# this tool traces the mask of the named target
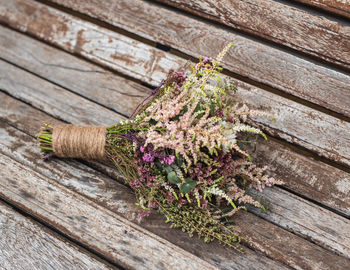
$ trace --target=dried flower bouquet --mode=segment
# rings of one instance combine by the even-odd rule
[[[227,93],[234,93],[236,89],[233,85],[223,82],[219,75],[220,70],[219,63],[232,45],[230,43],[215,59],[205,58],[195,65],[190,64],[181,71],[171,71],[161,84],[137,109],[131,118],[105,129],[104,155],[115,164],[118,169],[125,177],[125,182],[134,190],[140,210],[139,216],[148,216],[151,210],[157,210],[166,217],[166,222],[171,222],[171,227],[180,228],[191,236],[195,233],[207,242],[216,239],[221,243],[240,250],[239,242],[241,238],[230,223],[230,217],[248,204],[263,208],[262,204],[246,193],[248,188],[253,188],[261,191],[264,187],[282,183],[264,174],[267,168],[258,168],[252,162],[248,153],[239,146],[239,134],[248,132],[266,137],[260,130],[246,124],[247,116],[267,115],[261,111],[249,110],[247,106],[236,103]],[[54,139],[55,127],[47,125],[38,136],[41,150],[46,157],[55,155]],[[74,157],[85,158],[84,154]]]

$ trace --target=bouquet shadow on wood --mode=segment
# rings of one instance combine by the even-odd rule
[[[110,127],[79,127],[70,125],[54,126],[46,125],[38,136],[39,146],[45,158],[53,156],[101,160],[109,159],[125,177],[125,182],[134,190],[140,211],[139,217],[149,216],[151,210],[157,210],[166,217],[166,222],[171,222],[171,227],[180,228],[191,236],[195,233],[207,242],[215,240],[241,251],[240,242],[245,239],[235,232],[231,217],[238,211],[250,204],[265,210],[262,204],[246,192],[251,188],[262,191],[264,187],[283,183],[265,174],[266,168],[258,168],[253,164],[247,151],[244,150],[244,144],[250,142],[241,138],[240,134],[249,133],[267,138],[262,131],[246,124],[246,118],[259,115],[271,117],[263,112],[249,109],[246,105],[236,103],[229,93],[233,94],[236,90],[235,86],[222,80],[219,74],[221,70],[219,63],[233,44],[228,44],[216,59],[208,58],[200,59],[196,65],[190,64],[178,71],[171,70],[166,78],[139,106],[130,118]]]

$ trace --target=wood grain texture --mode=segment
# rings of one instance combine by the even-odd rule
[[[3,22],[62,48],[79,54],[102,65],[107,65],[111,68],[132,77],[156,84],[160,82],[160,78],[164,78],[169,67],[177,68],[185,64],[184,60],[179,57],[164,52],[106,29],[99,27],[43,5],[33,2],[26,2],[22,0],[14,0],[9,3],[5,1],[0,7],[0,14]],[[246,101],[252,108],[262,108],[278,117],[277,122],[269,121],[265,119],[253,119],[261,124],[266,132],[311,150],[320,155],[345,165],[350,166],[350,154],[347,150],[350,146],[350,141],[347,135],[350,129],[349,123],[330,116],[282,97],[277,96],[261,89],[236,80],[240,90],[236,98]],[[112,56],[109,43],[114,43],[117,52]],[[148,59],[150,63],[144,63]]]
[[[124,217],[133,222],[138,223],[137,215],[138,209],[135,204],[135,199],[130,189],[80,163],[70,160],[64,160],[56,159],[49,162],[42,162],[39,151],[33,138],[6,125],[0,121],[0,141],[5,142],[0,144],[0,152],[7,155],[29,168],[33,169],[75,192]],[[203,241],[195,238],[191,239],[185,234],[179,230],[170,229],[162,216],[154,214],[149,218],[139,225],[198,256],[221,269],[285,269],[285,267],[279,263],[271,260],[253,251],[246,249],[245,254],[240,254],[232,251],[231,249],[225,248],[216,243],[210,245],[203,243]],[[43,119],[50,123],[52,122],[57,124],[61,122],[51,117],[46,114],[16,100],[0,92],[0,98],[6,106],[0,106],[0,118],[21,129],[32,135],[36,134],[40,127],[41,122],[36,119]],[[328,252],[323,250],[320,254],[332,261]],[[124,182],[120,175],[114,171],[113,175],[119,178],[119,182]],[[262,252],[269,249],[268,243],[266,249],[256,249]],[[314,246],[310,245],[310,252],[314,250]],[[270,222],[265,222],[265,226],[269,227]],[[288,232],[281,230],[284,234]],[[80,241],[79,237],[75,240]]]
[[[15,97],[23,100],[44,111],[48,111],[57,118],[62,119],[63,114],[65,117],[65,121],[69,121],[70,123],[77,124],[77,118],[79,118],[79,123],[82,125],[104,125],[108,126],[119,122],[122,118],[111,111],[93,102],[74,94],[69,91],[46,81],[12,65],[0,60],[0,80],[1,88]],[[98,119],[99,123],[94,120]]]
[[[299,239],[295,237],[295,234],[290,234],[282,233],[280,226],[273,226],[262,222],[253,215],[250,215],[246,212],[240,212],[236,218],[240,218],[239,226],[236,228],[246,235],[251,240],[250,244],[253,248],[265,250],[266,254],[277,260],[283,260],[287,265],[291,265],[295,269],[313,269],[317,270],[324,269],[346,269],[350,267],[350,260],[340,256],[328,257],[330,255],[324,253],[319,246],[315,245],[312,247],[308,244],[308,240],[304,239]]]
[[[71,161],[53,160],[49,163],[40,161],[38,151],[34,146],[33,139],[11,127],[4,125],[0,134],[0,148],[3,153],[20,162],[29,168],[33,168],[42,174],[75,191],[123,216],[127,216],[129,220],[136,221],[135,211],[136,207],[133,203],[132,194],[123,186],[100,175],[94,176],[92,170],[83,165]],[[250,245],[270,257],[296,269],[321,269],[343,269],[350,266],[350,261],[309,242],[279,227],[261,219],[250,213],[243,212],[236,220],[236,226],[239,231],[250,239]],[[265,258],[257,256],[248,249],[245,250],[245,254],[238,254],[217,245],[217,243],[205,244],[197,239],[190,239],[184,234],[178,230],[170,230],[159,215],[152,215],[151,219],[146,219],[141,225],[147,229],[161,236],[218,266],[222,269],[271,269],[278,267]],[[17,111],[21,102],[12,100],[11,110]],[[31,115],[31,107],[21,110]],[[19,115],[16,125],[22,122]],[[6,100],[10,103],[11,97]]]
[[[124,0],[117,1],[109,0],[102,1],[94,0],[78,0],[74,1],[58,0],[49,0],[64,6],[140,36],[149,40],[164,44],[196,58],[200,55],[205,56],[216,56],[219,50],[231,41],[236,45],[226,56],[223,62],[223,66],[232,72],[298,97],[349,117],[350,113],[350,94],[349,89],[350,77],[342,73],[316,64],[280,50],[263,44],[213,25],[181,14],[153,3],[136,0],[132,1]]]
[[[141,86],[137,83],[119,76],[98,66],[85,61],[44,44],[33,39],[0,26],[0,58],[20,66],[23,68],[60,86],[76,93],[95,102],[103,105],[124,115],[130,114],[143,99],[148,95],[149,89]]]
[[[318,202],[344,214],[345,216],[350,217],[350,175],[344,171],[309,157],[292,151],[287,147],[271,140],[265,141],[259,138],[256,151],[252,156],[254,160],[260,167],[269,166],[268,173],[278,179],[282,179],[285,183],[285,187],[300,195]]]
[[[289,47],[304,53],[315,56],[348,69],[350,68],[350,56],[349,52],[350,44],[350,28],[347,24],[343,24],[325,17],[317,16],[296,8],[271,0],[245,0],[237,1],[225,0],[218,2],[214,0],[206,0],[201,2],[190,0],[154,0],[164,3],[183,9],[189,12],[251,34]]]
[[[257,220],[255,222],[261,224],[257,227],[267,232],[273,231],[273,235],[279,235],[279,238],[270,238],[263,234],[255,232],[253,238],[251,231],[245,223],[242,225],[238,222],[239,229],[250,238],[254,247],[264,253],[283,262],[287,264],[300,267],[314,269],[312,265],[318,265],[321,263],[325,269],[332,269],[332,262],[335,260],[344,261],[339,266],[347,265],[348,260],[342,258],[337,256],[333,258],[330,254],[306,241],[296,238],[291,237],[292,234],[275,226],[270,223]],[[15,131],[8,134],[4,133],[1,137],[0,141],[9,141],[9,146],[3,146],[5,153],[29,167],[32,166],[39,169],[44,174],[51,178],[60,177],[63,174],[68,179],[61,182],[72,188],[71,182],[75,179],[75,175],[79,175],[85,170],[70,169],[63,165],[57,170],[56,165],[48,164],[36,159],[38,150],[34,148],[33,143],[26,144],[17,146],[15,151],[11,150],[11,145],[16,145],[17,138],[25,137],[22,135],[16,135]],[[21,128],[29,123],[22,121],[23,115],[32,115],[31,109],[27,108],[23,111],[15,114],[14,112],[20,111],[16,101],[4,111],[13,116],[10,122]],[[110,201],[102,199],[101,195],[104,191],[102,183],[99,180],[98,188],[103,190],[84,191],[83,195],[90,197],[94,194],[92,199],[96,200],[96,197],[103,201],[104,206],[106,204],[110,207],[115,204]],[[289,246],[285,246],[284,238],[292,239],[296,243],[295,248],[291,250]],[[161,225],[163,221],[159,220],[159,222],[153,223],[150,227],[159,233],[160,229],[165,227]],[[68,170],[67,176],[60,172],[61,170]],[[306,249],[302,252],[299,252],[299,245]],[[76,189],[76,186],[84,186],[85,185],[73,184],[73,188]],[[306,261],[304,258],[306,253],[309,254]],[[33,126],[31,133],[35,133],[36,131]],[[136,211],[133,207],[130,212]],[[69,171],[74,171],[74,174],[69,173]],[[39,125],[35,123],[29,126]],[[324,226],[332,226],[330,223]],[[176,236],[176,239],[180,239],[180,236]],[[174,232],[170,232],[173,236],[174,237]],[[325,259],[320,261],[320,257]],[[11,141],[7,138],[12,137]],[[8,103],[11,103],[8,97]],[[221,251],[220,254],[226,254]],[[222,258],[223,262],[227,262]],[[81,187],[78,190],[81,192]],[[64,162],[60,160],[57,162]],[[185,240],[180,242],[187,242]]]
[[[251,211],[273,223],[285,228],[293,228],[293,232],[313,240],[314,242],[319,243],[323,246],[328,246],[328,248],[350,259],[350,220],[330,212],[327,210],[305,200],[295,195],[289,193],[281,189],[277,188],[273,190],[266,188],[263,193],[262,198],[268,205],[271,204],[271,207],[267,213],[251,208]]]
[[[94,65],[20,34],[0,26],[0,57],[1,57],[42,77],[103,105],[125,115],[131,115],[139,99],[149,93],[149,89],[114,75]],[[274,141],[259,140],[259,146],[254,159],[261,166],[269,165],[271,172],[278,178],[283,178],[287,187],[297,193],[326,205],[350,217],[350,191],[347,187],[350,183],[350,175],[331,166],[296,153]],[[36,113],[27,115],[28,119],[36,119],[31,126],[21,126],[22,131],[31,128],[30,133],[35,134],[39,129],[39,124],[50,121],[44,113],[40,119]],[[14,113],[18,111],[7,109],[6,119],[13,118],[9,113]],[[110,91],[111,87],[118,88],[123,91]],[[61,108],[60,102],[52,102]],[[31,103],[33,101],[23,98]]]
[[[0,160],[1,189],[0,196],[16,204],[24,210],[52,225],[62,232],[80,240],[84,244],[104,255],[119,264],[129,269],[174,269],[180,265],[186,266],[190,269],[218,269],[211,265],[163,239],[138,226],[124,218],[102,207],[80,195],[64,187],[53,180],[38,174],[5,155],[1,155]]]
[[[125,187],[104,177],[91,173],[91,169],[86,171],[83,165],[71,167],[69,163],[61,166],[55,166],[52,170],[52,163],[39,170],[52,176],[50,178],[65,186],[69,186],[69,188],[74,190],[79,189],[82,194],[90,199],[92,196],[100,203],[105,201],[105,207],[123,216],[129,216],[129,220],[137,221],[135,213],[136,209],[132,195],[129,190]],[[225,249],[217,244],[208,245],[197,239],[191,239],[179,230],[171,230],[168,225],[164,224],[164,219],[158,216],[152,215],[150,220],[146,226],[143,222],[141,225],[147,229],[151,229],[161,235],[164,234],[178,245],[187,247],[191,251],[204,258],[222,269],[287,269],[282,265],[247,249],[245,254],[238,254],[229,249]],[[82,221],[78,218],[73,217],[76,226],[85,226],[85,219]],[[63,168],[70,169],[75,172],[65,174],[59,170]],[[19,150],[23,154],[22,150],[28,154],[31,150],[27,151],[25,145],[22,145]],[[129,243],[121,241],[119,244],[121,249]],[[20,159],[25,161],[33,157],[33,156]],[[75,236],[77,241],[83,241],[80,237]],[[154,263],[156,264],[158,258],[153,256]],[[170,265],[167,269],[177,269]],[[114,194],[112,198],[108,198],[110,194]],[[35,149],[32,142],[31,149]],[[57,212],[61,208],[57,206]],[[156,269],[161,269],[161,267],[156,267]],[[100,240],[105,242],[105,239]],[[30,166],[34,167],[32,163]]]
[[[350,2],[347,0],[292,0],[294,1],[306,4],[315,7],[319,8],[328,12],[329,12],[346,17],[346,18],[350,18]]]
[[[159,83],[170,68],[179,68],[184,62],[176,57],[120,34],[106,30],[93,24],[88,24],[89,29],[86,29],[86,23],[80,19],[76,19],[70,15],[35,2],[30,2],[23,0],[13,0],[15,1],[0,0],[0,20],[4,23],[25,32],[30,33],[39,38],[51,43],[68,51],[85,57],[90,60],[98,62],[103,65],[116,70],[128,76],[132,73],[134,78],[139,79],[154,85]],[[131,54],[135,58],[130,58]]]
[[[0,203],[0,262],[1,268],[9,270],[15,270],[36,269],[40,270],[49,269],[65,270],[66,269],[117,269],[116,267],[108,266],[97,260],[87,253],[66,241],[61,239],[54,235],[44,227],[37,224],[28,218],[26,218],[2,203]]]

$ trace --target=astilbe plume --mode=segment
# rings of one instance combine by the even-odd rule
[[[267,168],[258,168],[251,162],[249,154],[239,147],[237,137],[239,133],[245,132],[259,134],[266,138],[260,130],[245,124],[249,116],[265,116],[265,113],[251,110],[246,106],[234,102],[230,95],[236,90],[233,85],[223,83],[219,75],[219,63],[231,45],[228,45],[215,60],[207,57],[194,66],[190,65],[177,72],[172,70],[158,89],[151,101],[144,106],[130,119],[110,128],[107,140],[110,146],[107,150],[111,158],[122,171],[127,167],[126,181],[134,190],[137,196],[138,204],[143,210],[139,216],[147,216],[153,208],[164,214],[173,227],[178,227],[190,234],[196,233],[207,241],[217,239],[222,243],[240,249],[233,243],[241,240],[240,236],[234,232],[234,227],[223,224],[228,218],[248,204],[264,208],[259,202],[247,194],[246,190],[251,187],[261,191],[264,187],[282,183],[264,174]],[[120,164],[121,154],[129,156],[128,164]],[[129,145],[127,149],[120,149],[119,144]],[[227,204],[232,208],[228,211],[223,211]]]
[[[125,177],[125,181],[135,191],[137,202],[141,209],[139,216],[146,217],[153,208],[166,216],[166,222],[171,222],[173,227],[180,228],[191,236],[195,233],[206,241],[217,239],[220,243],[241,249],[235,242],[241,242],[241,237],[235,232],[234,227],[227,222],[230,217],[248,204],[263,208],[260,202],[246,193],[250,187],[261,192],[265,187],[283,183],[266,175],[266,168],[258,168],[252,162],[248,153],[239,146],[240,140],[238,136],[242,133],[252,133],[266,137],[260,130],[247,124],[247,118],[255,116],[269,116],[263,112],[251,110],[246,106],[235,102],[232,97],[236,89],[232,84],[223,82],[219,74],[221,70],[219,63],[232,45],[230,44],[214,59],[206,57],[194,66],[190,64],[178,71],[171,70],[167,77],[137,109],[131,118],[113,126],[107,128],[106,147],[107,156]],[[46,138],[43,152],[49,154]]]

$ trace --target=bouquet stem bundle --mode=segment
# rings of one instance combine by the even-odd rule
[[[113,162],[117,169],[124,175],[126,183],[134,190],[140,210],[139,217],[148,216],[151,210],[157,210],[166,217],[166,222],[171,222],[172,227],[180,228],[191,236],[195,233],[207,242],[214,240],[240,250],[239,242],[243,239],[235,231],[231,218],[236,212],[250,204],[264,209],[262,204],[246,193],[251,187],[262,191],[264,187],[283,183],[266,175],[265,168],[258,168],[252,162],[248,153],[239,146],[244,141],[240,139],[240,133],[250,133],[266,137],[260,130],[245,124],[248,116],[267,115],[262,112],[251,110],[246,106],[237,103],[227,94],[236,90],[233,85],[223,82],[219,75],[220,70],[219,63],[232,45],[230,43],[215,59],[205,58],[195,65],[190,65],[179,71],[170,71],[168,76],[136,110],[131,118],[110,127],[79,127],[68,125],[53,127],[47,124],[38,136],[41,150],[45,158],[53,156],[102,160],[107,159]]]

